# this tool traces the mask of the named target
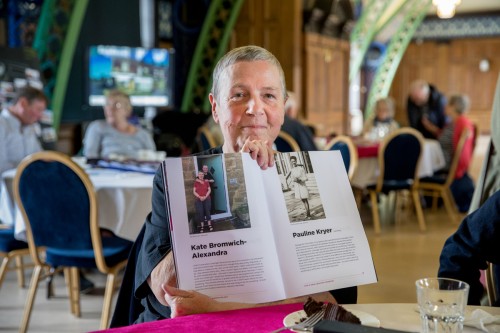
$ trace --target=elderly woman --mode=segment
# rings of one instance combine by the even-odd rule
[[[368,119],[368,120],[365,124],[363,131],[364,135],[372,138],[373,139],[382,139],[389,134],[399,128],[399,124],[394,120],[395,108],[393,99],[389,97],[378,99],[375,105],[374,116]]]
[[[468,174],[468,169],[472,159],[474,144],[474,139],[476,135],[473,123],[466,115],[469,109],[470,103],[469,98],[465,95],[454,95],[450,97],[449,102],[445,108],[445,112],[450,121],[442,130],[428,121],[424,121],[423,123],[429,131],[437,135],[443,151],[446,163],[445,172],[449,169],[458,142],[463,131],[467,129],[472,133],[467,139],[463,148],[455,174],[455,178],[450,187],[452,194],[460,212],[466,212],[468,211],[474,190],[474,184],[471,178]]]
[[[203,154],[229,153],[238,152],[249,153],[251,157],[263,170],[274,165],[274,153],[272,145],[280,130],[284,117],[284,107],[286,99],[286,89],[283,71],[277,59],[265,49],[255,46],[248,46],[234,49],[221,58],[214,70],[212,91],[209,96],[213,119],[220,125],[224,138],[223,145],[203,152]],[[154,179],[152,201],[152,212],[147,218],[145,224],[145,233],[137,259],[135,278],[135,296],[140,299],[144,308],[136,322],[141,322],[200,313],[261,306],[267,304],[251,304],[231,302],[220,302],[198,292],[177,289],[168,223],[169,219],[165,209],[165,198],[162,173],[158,171]],[[315,300],[336,302],[329,292],[325,292],[314,295]],[[306,296],[280,301],[284,303],[305,302]]]
[[[132,107],[128,95],[118,90],[112,90],[107,94],[104,109],[105,120],[98,120],[91,122],[86,131],[83,143],[83,155],[88,158],[107,158],[138,159],[138,152],[141,150],[156,150],[155,144],[150,133],[144,129],[130,123],[129,119],[132,113]]]

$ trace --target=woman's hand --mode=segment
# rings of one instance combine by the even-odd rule
[[[165,302],[171,307],[171,316],[172,318],[194,314],[212,312],[224,310],[224,308],[221,303],[205,295],[195,291],[190,291],[182,290],[163,283],[162,288],[165,294],[164,297]]]
[[[258,164],[262,170],[266,170],[268,167],[272,167],[274,164],[274,151],[272,147],[272,143],[267,142],[269,141],[253,140],[247,139],[240,152],[248,152],[253,160],[256,160]]]

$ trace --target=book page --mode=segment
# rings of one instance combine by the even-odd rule
[[[267,302],[285,298],[283,285],[270,222],[269,208],[263,194],[265,190],[261,171],[256,162],[251,160],[247,154],[225,154],[222,155],[197,156],[181,158],[167,158],[163,168],[167,185],[167,200],[171,214],[171,229],[173,248],[179,288],[187,290],[195,290],[222,301],[235,301],[253,303]],[[194,189],[195,178],[204,167],[212,177],[210,208],[208,212],[195,200]],[[208,225],[207,215],[211,223],[211,229]],[[245,165],[242,158],[249,159]]]
[[[364,284],[373,283],[377,281],[369,245],[365,234],[340,152],[336,151],[318,151],[276,154],[276,175],[263,174],[266,185],[266,192],[271,210],[273,225],[287,297],[291,297]]]

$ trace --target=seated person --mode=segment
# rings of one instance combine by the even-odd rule
[[[500,253],[499,249],[500,237],[500,191],[497,191],[478,209],[470,214],[464,219],[456,232],[446,240],[440,256],[440,264],[438,276],[443,277],[457,279],[468,283],[470,287],[468,302],[469,305],[479,305],[485,289],[480,281],[480,270],[486,269],[488,262],[493,263],[497,269],[500,264]],[[500,290],[498,285],[499,281],[497,274],[497,290]]]
[[[265,49],[255,46],[247,46],[234,49],[220,59],[214,70],[212,91],[209,95],[213,119],[220,125],[224,138],[224,145],[202,152],[206,155],[211,154],[240,152],[249,153],[252,159],[264,170],[274,165],[274,153],[272,146],[280,131],[284,116],[284,107],[286,99],[286,88],[283,70],[277,59]],[[141,300],[142,308],[135,323],[193,314],[268,305],[217,301],[199,292],[176,289],[176,277],[169,233],[168,217],[165,207],[164,183],[161,170],[156,173],[153,184],[152,209],[145,222],[143,238],[138,238],[137,242],[142,242],[138,252],[132,259],[137,258],[135,269],[134,293],[136,298]],[[315,300],[336,302],[328,291],[314,295]],[[286,299],[273,304],[304,302],[308,296]]]
[[[156,148],[151,134],[143,128],[136,126],[129,122],[132,112],[132,107],[128,95],[118,90],[112,90],[106,96],[106,103],[104,107],[105,120],[96,120],[90,123],[86,131],[83,143],[83,155],[90,159],[102,158],[109,159],[117,158],[132,159],[138,159],[138,154],[139,150],[151,150],[155,152]]]
[[[364,126],[363,135],[373,140],[378,140],[382,139],[386,136],[394,131],[399,128],[399,124],[394,119],[394,100],[389,97],[378,99],[375,105],[374,115],[367,120]]]
[[[12,105],[3,109],[0,114],[0,175],[5,171],[16,167],[21,161],[25,157],[33,153],[43,150],[38,132],[39,132],[38,121],[40,121],[48,103],[48,99],[41,90],[29,86],[25,86],[17,91]]]
[[[426,129],[437,137],[443,151],[446,163],[445,169],[438,172],[447,174],[456,148],[463,130],[468,129],[472,135],[467,138],[461,154],[455,174],[455,178],[450,187],[452,194],[460,212],[468,212],[474,190],[474,184],[472,179],[468,174],[468,169],[471,162],[473,153],[475,135],[473,122],[465,115],[468,111],[470,103],[469,98],[464,95],[452,95],[445,109],[446,114],[450,120],[443,130],[433,124],[429,121],[424,119],[423,123]]]
[[[313,151],[317,150],[317,148],[314,141],[313,134],[310,129],[310,128],[303,124],[297,119],[299,110],[297,101],[294,93],[288,90],[288,98],[285,105],[285,113],[284,122],[281,129],[288,134],[293,137],[299,146],[301,151]]]

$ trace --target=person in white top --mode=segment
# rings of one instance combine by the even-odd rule
[[[12,105],[3,109],[0,115],[0,174],[9,169],[15,168],[23,158],[31,154],[43,150],[39,140],[40,130],[38,123],[48,104],[48,99],[41,90],[28,86],[18,89],[17,94]]]

